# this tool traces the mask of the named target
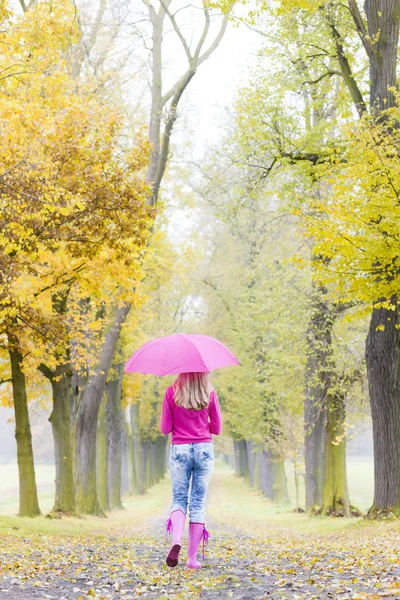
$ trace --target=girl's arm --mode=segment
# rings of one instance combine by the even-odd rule
[[[172,412],[168,397],[168,388],[165,393],[164,399],[162,407],[161,419],[160,428],[161,432],[165,435],[169,434],[172,430]]]
[[[212,434],[219,435],[222,429],[222,420],[220,408],[218,399],[217,395],[215,391],[213,391],[211,396],[210,405],[209,415],[210,421],[210,431]]]

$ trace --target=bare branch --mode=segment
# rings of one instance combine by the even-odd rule
[[[52,381],[55,375],[54,373],[46,364],[42,363],[38,366],[38,369],[45,377],[51,381]]]
[[[350,65],[345,54],[341,36],[334,23],[330,22],[329,24],[336,49],[337,57],[342,75],[358,113],[360,117],[365,113],[367,109],[360,90],[353,76]]]
[[[165,12],[169,18],[176,33],[181,41],[185,51],[187,57],[190,65],[192,58],[189,46],[180,28],[179,27],[173,14],[170,12],[168,7],[164,0],[159,0]]]
[[[162,107],[177,93],[178,93],[184,83],[192,78],[198,66],[199,66],[214,52],[220,43],[225,33],[229,19],[230,14],[233,8],[234,4],[233,2],[230,9],[225,15],[219,31],[214,41],[208,49],[200,57],[199,54],[206,38],[209,28],[209,16],[207,12],[206,22],[192,61],[189,68],[163,96],[161,101]]]
[[[96,42],[97,38],[101,25],[104,16],[106,5],[106,0],[100,0],[100,1],[95,21],[92,28],[89,39],[86,49],[88,55]]]
[[[295,163],[301,161],[306,161],[310,162],[315,165],[330,161],[331,159],[331,155],[325,155],[322,153],[298,152],[288,152],[282,151],[280,154],[281,158],[289,159],[289,163]]]
[[[202,34],[200,37],[198,44],[195,51],[194,56],[195,62],[197,62],[202,48],[208,34],[210,23],[210,19],[209,12],[205,7],[204,12],[205,22]]]
[[[0,379],[0,386],[6,383],[9,383],[13,381],[12,377],[7,379]]]
[[[161,105],[164,106],[177,92],[180,88],[184,85],[188,78],[188,75],[192,72],[190,68],[181,77],[170,89],[162,98],[161,101]],[[194,73],[196,71],[193,71],[193,75]]]
[[[376,54],[369,38],[366,26],[363,19],[358,6],[356,0],[348,0],[348,7],[353,18],[358,34],[369,58],[373,58],[376,57]]]
[[[195,73],[195,71],[188,71],[186,74],[186,79],[182,78],[182,82],[180,86],[176,91],[172,100],[168,113],[167,121],[164,130],[156,175],[152,187],[152,193],[153,203],[155,203],[167,163],[170,143],[170,138],[173,127],[177,117],[177,106],[184,91]]]
[[[154,20],[156,16],[156,12],[154,7],[149,0],[143,0],[143,2],[147,8],[152,22],[154,23]]]
[[[313,80],[302,81],[301,88],[306,85],[314,85],[318,83],[326,77],[329,76],[337,75],[342,76],[342,72],[335,70],[327,70],[327,71],[315,79]]]
[[[211,45],[198,59],[196,66],[197,67],[205,61],[216,49],[220,43],[226,31],[230,15],[233,9],[234,4],[233,2],[228,12],[224,16],[220,29],[214,41]]]

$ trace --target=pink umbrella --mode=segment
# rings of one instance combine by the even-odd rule
[[[175,334],[149,341],[135,352],[125,365],[125,373],[136,372],[161,376],[175,374],[193,372],[208,372],[231,365],[241,365],[236,357],[219,341],[209,336],[196,334]]]

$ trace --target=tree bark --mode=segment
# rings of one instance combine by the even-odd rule
[[[121,434],[122,438],[121,449],[121,499],[126,494],[131,495],[132,491],[131,490],[132,483],[131,479],[132,465],[130,453],[132,449],[131,444],[131,437],[125,417],[124,412],[121,410],[121,421],[122,429]]]
[[[142,485],[142,478],[141,474],[142,464],[142,450],[140,437],[139,414],[139,403],[131,405],[130,410],[130,416],[132,435],[133,464],[133,472],[134,488],[136,489],[136,493],[140,494],[144,492]]]
[[[255,458],[256,456],[254,452],[254,445],[252,441],[247,440],[246,443],[246,448],[248,460],[248,467],[250,484],[253,488],[255,484]]]
[[[272,501],[278,503],[284,503],[288,501],[287,481],[286,476],[283,457],[277,455],[270,450],[262,450],[259,455],[259,470],[260,488],[266,497],[267,497]]]
[[[323,439],[324,450],[323,455],[323,477],[322,500],[322,512],[326,514],[334,514],[348,517],[350,514],[350,509],[346,469],[346,445],[344,425],[345,425],[345,400],[343,395],[338,394],[335,396],[329,393],[327,401],[327,408]]]
[[[306,509],[311,510],[322,506],[323,458],[323,431],[325,419],[327,391],[331,387],[332,367],[332,337],[333,315],[325,298],[326,294],[324,288],[316,288],[314,287],[310,321],[307,336],[307,356],[304,413],[305,441],[305,473],[306,495]]]
[[[368,31],[370,43],[369,47],[370,101],[372,112],[379,115],[382,111],[395,105],[395,90],[397,86],[396,72],[399,37],[400,13],[400,0],[365,0],[365,10],[367,17]]]
[[[74,514],[76,510],[75,501],[74,479],[73,470],[73,459],[71,439],[70,418],[70,412],[72,388],[71,387],[72,371],[70,363],[62,365],[58,365],[55,370],[51,372],[46,368],[42,366],[41,371],[49,378],[52,387],[53,407],[49,420],[52,426],[54,442],[56,474],[56,488],[55,503],[52,511],[68,514]]]
[[[104,398],[100,405],[97,426],[97,455],[96,459],[97,481],[97,490],[99,503],[102,510],[107,512],[110,508],[109,504],[108,481],[108,468],[107,435],[107,413]]]
[[[258,461],[259,483],[259,488],[265,496],[270,497],[271,493],[269,492],[267,472],[267,462],[264,449],[258,452]]]
[[[370,515],[375,516],[381,513],[392,512],[396,515],[400,515],[400,330],[395,328],[400,325],[399,308],[396,301],[396,311],[389,311],[385,309],[374,309],[372,316],[366,344],[366,357],[372,420],[373,427],[375,488],[373,505],[370,510]],[[384,330],[376,330],[379,325],[384,326]]]
[[[168,439],[167,436],[160,436],[159,438],[158,451],[158,460],[160,476],[160,479],[163,479],[165,477],[166,469],[166,453],[167,443]]]
[[[272,455],[271,460],[271,464],[273,472],[273,477],[272,475],[273,483],[273,501],[279,504],[281,504],[289,502],[289,498],[287,486],[287,478],[286,476],[284,459],[282,456],[276,455]]]
[[[157,440],[154,440],[151,445],[150,462],[151,474],[151,478],[150,485],[152,486],[158,483],[159,479],[157,467]]]
[[[15,417],[15,434],[17,445],[17,456],[19,476],[19,516],[26,516],[33,517],[41,514],[39,506],[35,474],[31,432],[27,399],[26,384],[25,376],[22,370],[22,363],[23,357],[19,349],[18,340],[15,334],[8,330],[9,352],[11,366],[13,397]]]
[[[105,390],[106,378],[111,366],[122,325],[129,311],[129,305],[123,305],[117,309],[115,319],[106,335],[100,356],[99,365],[87,383],[78,409],[76,428],[76,468],[75,472],[76,498],[77,507],[79,512],[98,515],[102,513],[97,496],[96,471],[96,451],[97,421],[100,404]]]
[[[130,496],[139,494],[138,484],[135,469],[135,463],[133,449],[133,438],[130,423],[124,418],[125,433],[126,451],[127,456],[128,480],[128,486]]]
[[[373,308],[368,336],[366,343],[366,358],[374,441],[375,486],[374,501],[370,511],[371,516],[381,513],[391,512],[400,516],[400,331],[395,327],[399,325],[399,303],[397,298],[391,298],[395,311],[382,308]],[[365,10],[367,18],[368,36],[364,35],[359,23],[357,27],[368,55],[370,71],[370,96],[371,112],[379,119],[384,119],[383,111],[395,106],[396,100],[393,90],[397,89],[397,79],[396,75],[399,38],[400,12],[400,0],[365,0]]]
[[[141,493],[146,493],[148,488],[147,483],[147,452],[148,454],[147,442],[141,441],[141,452],[140,456],[141,460],[140,469],[140,483]]]
[[[107,438],[108,458],[107,462],[108,470],[108,481],[109,503],[110,508],[122,508],[121,496],[122,454],[122,420],[123,418],[121,406],[122,380],[124,364],[119,364],[114,367],[116,372],[113,379],[108,381],[106,385],[107,401]]]
[[[234,463],[234,467],[236,475],[240,475],[240,457],[239,444],[239,440],[238,440],[234,438],[233,441],[233,445]]]
[[[147,492],[150,487],[150,454],[151,442],[148,440],[141,440],[141,467],[140,471],[141,477],[141,487],[142,493]]]
[[[235,446],[238,453],[239,467],[239,475],[248,479],[249,475],[249,461],[247,453],[247,447],[246,440],[236,440]]]

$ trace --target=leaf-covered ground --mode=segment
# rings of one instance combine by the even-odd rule
[[[203,569],[199,571],[187,570],[183,561],[175,570],[166,566],[165,520],[168,508],[165,503],[169,490],[167,482],[160,484],[145,497],[128,502],[128,510],[114,513],[107,519],[67,519],[52,521],[41,518],[33,520],[0,517],[0,558],[1,562],[0,599],[117,599],[150,598],[258,599],[357,599],[400,598],[400,524],[396,522],[371,524],[361,521],[330,520],[289,513],[285,507],[275,508],[227,471],[222,470],[215,475],[210,497],[208,526],[212,534]]]

